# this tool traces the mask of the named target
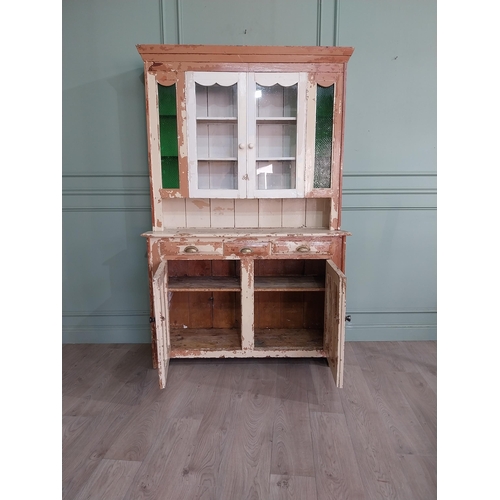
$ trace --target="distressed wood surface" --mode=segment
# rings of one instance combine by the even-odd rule
[[[234,60],[237,60],[241,54],[271,54],[279,57],[284,54],[293,56],[298,54],[313,55],[329,55],[332,57],[342,57],[352,55],[354,49],[350,47],[303,46],[273,46],[209,45],[189,44],[181,45],[156,44],[140,44],[136,46],[139,53],[145,56],[151,54],[191,54],[195,57],[201,54],[219,54],[224,55],[233,54],[237,56]]]
[[[291,290],[296,291],[311,291],[309,290],[325,291],[324,278],[319,276],[315,277],[309,276],[304,277],[300,276],[286,277],[288,276],[276,277],[263,277],[259,276],[255,278],[255,289],[265,291],[287,291]]]
[[[216,230],[222,228],[265,228],[269,227],[296,228],[301,232],[303,227],[323,229],[338,229],[338,225],[332,225],[328,223],[331,212],[329,199],[332,195],[332,189],[326,190],[315,189],[310,192],[307,200],[302,198],[293,199],[273,199],[237,200],[225,199],[223,203],[216,199],[209,199],[191,198],[185,199],[173,197],[171,190],[160,190],[162,216],[164,229],[187,228],[207,228],[211,227]],[[316,200],[315,204],[310,200]]]
[[[325,236],[329,237],[348,236],[352,234],[347,231],[339,230],[330,230],[319,227],[305,227],[299,228],[283,227],[256,228],[200,228],[196,227],[186,228],[182,227],[166,228],[161,231],[149,231],[142,234],[142,236],[150,238],[180,238],[197,237],[204,238],[208,237],[223,238],[237,238],[254,237],[258,238],[267,237],[289,237],[293,238],[308,237],[318,237]],[[182,202],[185,200],[176,200]],[[309,203],[310,199],[305,201]]]
[[[234,277],[221,277],[217,276],[203,277],[195,277],[191,276],[189,277],[173,277],[169,279],[168,288],[171,290],[182,291],[180,290],[191,291],[215,291],[219,290],[232,291],[240,291],[241,287],[238,278]]]
[[[152,326],[153,366],[159,368],[160,384],[164,386],[169,353],[169,328],[176,329],[177,351],[201,349],[215,355],[226,348],[250,353],[254,346],[254,328],[274,329],[296,345],[288,347],[271,335],[259,339],[261,349],[269,349],[270,355],[275,356],[288,349],[294,357],[310,349],[313,356],[320,354],[315,335],[318,328],[323,328],[323,315],[331,309],[323,301],[330,296],[324,289],[323,278],[288,274],[257,275],[255,282],[252,273],[254,261],[246,258],[275,260],[275,268],[282,266],[280,259],[310,260],[317,258],[331,259],[344,272],[346,231],[337,231],[340,225],[341,183],[346,64],[353,52],[353,47],[180,45],[144,44],[136,47],[144,62],[152,221],[152,232],[142,234],[148,238],[148,256]],[[257,190],[254,170],[238,169],[238,193],[228,189],[208,190],[202,174],[198,183],[198,160],[237,157],[239,166],[254,163],[256,153],[252,145],[253,124],[267,122],[267,117],[255,117],[254,92],[256,83],[267,86],[278,83],[283,86],[297,84],[297,113],[295,117],[272,117],[272,123],[294,122],[297,129],[295,158],[297,171],[294,190]],[[314,190],[315,94],[317,83],[335,85],[332,170],[331,188]],[[179,189],[164,189],[162,185],[158,109],[158,83],[176,86],[176,110],[178,139]],[[238,98],[238,113],[226,106],[223,118],[217,118],[196,110],[195,81],[205,85],[238,83],[244,98]],[[197,131],[199,126],[208,132],[207,122],[235,122],[238,115],[238,137],[250,139],[247,152],[240,143],[237,154],[219,147],[210,156],[195,138],[206,137]],[[180,260],[190,261],[186,272],[170,275],[169,291],[153,294],[153,277],[161,262],[175,265]],[[242,283],[238,284],[238,273],[214,274],[209,270],[217,260],[242,260]],[[331,342],[328,347],[334,373],[341,386],[342,345],[333,348],[336,342]],[[261,157],[272,161],[276,155],[269,151]],[[235,342],[234,333],[241,331],[240,342]],[[221,339],[214,337],[213,332],[225,332]],[[242,178],[250,181],[247,188],[239,177],[246,172]],[[283,151],[278,157],[288,157],[291,153]],[[207,332],[205,343],[198,333]],[[310,330],[310,335],[296,333]]]
[[[436,342],[352,342],[346,344],[346,376],[343,390],[334,387],[325,359],[244,359],[206,360],[171,359],[166,389],[159,390],[156,372],[150,365],[150,345],[64,345],[62,351],[63,376],[62,407],[62,500],[114,498],[133,500],[210,498],[220,500],[249,499],[298,499],[303,500],[364,499],[432,500],[436,498],[436,394],[432,386],[436,365]]]
[[[323,336],[323,331],[319,329],[315,330],[309,329],[277,329],[256,329],[255,334],[255,347],[261,349],[274,349],[291,350],[295,349],[312,350],[317,350],[322,348]]]

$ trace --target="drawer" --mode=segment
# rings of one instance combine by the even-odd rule
[[[314,241],[292,240],[288,240],[286,241],[280,241],[273,243],[272,253],[278,255],[294,255],[322,254],[329,255],[331,252],[332,240],[324,241]]]
[[[223,252],[223,245],[221,241],[196,241],[192,242],[186,241],[181,242],[177,241],[162,241],[160,244],[160,251],[162,255],[184,255],[188,256],[201,255],[211,256],[218,255],[222,256]]]
[[[228,242],[224,243],[224,256],[238,256],[242,257],[247,256],[266,256],[270,255],[270,242],[242,241],[236,241],[234,242]]]

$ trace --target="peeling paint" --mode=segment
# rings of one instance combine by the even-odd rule
[[[183,94],[180,101],[181,105],[180,114],[182,127],[181,125],[181,132],[179,135],[179,139],[178,150],[179,156],[184,157],[188,157],[187,136],[187,115],[186,106],[185,95]]]
[[[201,209],[206,208],[210,206],[210,202],[208,201],[203,200],[199,199],[191,199],[191,201],[197,208]]]
[[[231,207],[222,200],[189,200],[201,211],[213,206],[210,216],[222,216],[210,218],[208,224],[223,226],[203,229],[163,229],[162,216],[168,225],[171,211],[178,211],[179,217],[171,224],[177,224],[188,211],[184,202],[172,202],[159,214],[153,213],[153,236],[148,236],[148,264],[151,272],[162,262],[174,261],[199,260],[241,260],[241,349],[234,343],[226,349],[211,349],[201,340],[199,346],[189,342],[181,345],[192,349],[171,349],[170,357],[207,358],[258,357],[326,357],[324,350],[273,348],[254,349],[254,262],[258,259],[317,259],[324,254],[327,258],[343,264],[345,251],[345,233],[328,231],[339,218],[340,204],[335,200],[340,194],[340,184],[335,191],[316,191],[312,185],[314,154],[314,130],[309,128],[303,133],[307,134],[304,163],[304,177],[306,196],[313,198],[329,198],[333,201],[327,207],[317,203],[309,210],[305,206],[300,213],[311,227],[307,229],[299,229],[305,226],[298,215],[289,224],[294,230],[257,228],[243,230],[243,228],[224,229],[231,218],[231,212],[237,214],[236,201]],[[330,79],[334,82],[345,70],[345,64],[339,63],[348,60],[353,49],[331,48],[288,48],[272,63],[259,61],[259,53],[267,58],[276,53],[273,48],[234,47],[226,49],[214,48],[212,52],[203,50],[194,56],[182,46],[142,45],[139,51],[144,60],[150,83],[153,78],[158,82],[175,82],[178,86],[178,142],[180,190],[158,190],[159,196],[155,194],[152,201],[153,211],[164,198],[189,198],[188,142],[185,71],[254,71],[278,73],[300,71],[308,74],[304,94],[309,108],[315,110],[316,83],[322,85]],[[161,181],[161,169],[159,165],[159,124],[150,118],[148,124],[151,194],[156,193],[156,188]],[[341,117],[335,120],[336,133],[342,130],[342,94],[336,111]],[[183,336],[188,341],[187,318],[183,317],[176,322]],[[166,359],[158,366],[161,377],[165,379],[169,353],[162,351]],[[148,118],[153,115],[153,93],[150,87],[151,102],[146,102]],[[248,225],[250,209],[245,205],[246,213],[239,223]],[[184,249],[193,244],[197,249],[196,254],[185,254]],[[335,178],[342,180],[341,159],[337,154],[335,161],[341,173]],[[338,345],[338,362],[343,363],[343,346]],[[247,246],[253,251],[248,256],[241,255],[241,249]],[[308,246],[308,251],[301,252],[297,249],[301,246]],[[308,114],[305,123],[315,123]],[[304,154],[302,144],[296,154]],[[321,214],[321,222],[316,222],[317,214]],[[242,179],[247,182],[250,175],[246,174]],[[266,225],[260,218],[256,224]],[[320,233],[314,224],[325,230]],[[197,212],[189,206],[190,214]],[[328,215],[332,223],[328,227]],[[154,231],[163,235],[154,236]]]
[[[330,217],[332,221],[337,220],[338,218],[338,207],[336,202],[334,201],[336,200],[332,200],[331,207],[331,215]]]

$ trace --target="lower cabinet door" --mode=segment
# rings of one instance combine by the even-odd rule
[[[336,266],[332,260],[326,260],[325,289],[325,316],[324,339],[324,350],[337,387],[341,388],[343,384],[344,358],[345,330],[346,294],[346,278],[340,269]]]
[[[158,372],[160,388],[165,388],[166,384],[167,372],[170,356],[169,314],[167,295],[167,279],[168,275],[167,270],[167,262],[162,261],[159,265],[153,279],[153,290],[154,314],[156,333],[156,344],[158,360]]]

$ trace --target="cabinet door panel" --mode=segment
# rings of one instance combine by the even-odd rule
[[[161,262],[153,278],[153,294],[155,321],[158,364],[158,372],[160,388],[165,388],[166,384],[167,372],[170,356],[169,314],[169,306],[167,298],[168,295],[167,290],[167,262]]]
[[[304,196],[304,172],[306,117],[306,90],[307,75],[303,73],[249,73],[248,78],[248,109],[247,113],[248,121],[247,133],[248,141],[247,168],[248,180],[247,197],[252,198],[290,198]]]
[[[345,311],[346,289],[346,277],[334,263],[332,260],[327,260],[326,265],[325,288],[325,316],[324,339],[324,349],[337,387],[341,388],[343,384],[344,356],[345,332]]]
[[[189,194],[191,198],[243,198],[246,192],[246,184],[243,178],[246,168],[245,150],[246,146],[246,74],[227,72],[186,72],[186,94]]]

